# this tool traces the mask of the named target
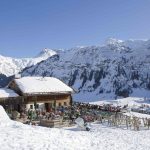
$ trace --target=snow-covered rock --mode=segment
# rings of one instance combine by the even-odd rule
[[[129,40],[125,41],[114,39],[108,39],[105,45],[101,46],[95,46],[79,47],[66,50],[58,50],[56,54],[44,61],[26,69],[22,73],[23,76],[29,76],[27,75],[38,76],[51,76],[56,77],[62,80],[73,88],[79,92],[75,96],[75,100],[80,100],[87,101],[105,99],[113,99],[119,96],[127,97],[137,91],[141,90],[146,91],[144,96],[147,97],[147,93],[149,93],[150,87],[150,40]],[[136,92],[137,96],[142,94],[140,92]]]
[[[56,51],[55,51],[51,49],[46,48],[42,50],[36,57],[36,58],[40,58],[38,57],[43,58],[43,60],[48,58],[49,57],[53,56],[53,55],[57,54]]]

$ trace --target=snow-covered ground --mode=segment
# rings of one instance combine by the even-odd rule
[[[143,104],[143,105],[147,105],[150,106],[150,98],[138,97],[126,97],[128,98],[123,98],[115,100],[104,100],[92,102],[88,102],[91,104],[97,104],[98,105],[110,103],[111,104],[121,106],[128,105],[129,107],[140,106]]]
[[[10,120],[1,106],[0,109],[0,149],[3,150],[61,150],[116,150],[150,150],[149,138],[150,140],[150,130],[142,130],[137,132],[135,131],[117,128],[104,126],[99,124],[91,124],[92,128],[90,132],[84,131],[80,131],[76,126],[68,128],[59,129],[55,128],[46,128],[42,127],[25,125],[21,123],[15,122]]]
[[[98,124],[92,126],[92,130],[89,132],[76,130],[76,128],[64,129],[56,129],[54,128],[52,129],[40,127],[33,127],[21,124],[16,123],[12,123],[11,125],[3,127],[1,127],[0,137],[0,145],[2,145],[1,150],[26,150],[30,149],[34,150],[61,150],[92,150],[120,150],[118,149],[125,150],[149,150],[150,148],[149,140],[150,138],[150,131],[145,130],[137,132],[133,131],[120,129],[110,128]]]
[[[142,118],[146,118],[150,119],[150,115],[149,114],[145,114],[134,112],[126,112],[128,113],[123,113],[128,116]]]

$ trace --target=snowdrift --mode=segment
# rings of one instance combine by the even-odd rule
[[[7,114],[2,106],[0,104],[0,126],[4,126],[10,124],[12,122]]]

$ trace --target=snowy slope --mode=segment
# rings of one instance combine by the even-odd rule
[[[105,44],[101,46],[97,46],[79,47],[67,50],[61,51],[57,51],[57,54],[42,62],[36,65],[31,67],[24,70],[22,74],[24,76],[32,75],[33,76],[40,76],[38,75],[47,76],[53,76],[59,78],[79,92],[75,96],[75,100],[86,101],[105,99],[113,99],[119,96],[126,97],[130,95],[138,96],[142,96],[146,97],[149,96],[150,84],[150,40],[129,40],[125,41],[114,39],[108,39]],[[144,92],[141,95],[141,89]]]
[[[126,97],[128,98],[124,98],[113,100],[104,100],[100,101],[90,102],[90,104],[98,105],[109,104],[113,104],[115,106],[122,106],[122,107],[126,105],[128,105],[129,108],[133,108],[135,106],[140,107],[141,105],[145,105],[150,107],[150,98],[133,97]],[[150,115],[149,116],[150,118]]]
[[[3,108],[0,105],[0,145],[1,145],[0,149],[3,150],[40,150],[96,150],[150,150],[149,138],[150,140],[150,130],[142,130],[138,132],[131,130],[124,129],[105,126],[100,124],[92,124],[90,132],[85,131],[81,131],[76,127],[66,128],[62,129],[50,128],[46,128],[42,127],[25,125],[21,123],[10,120],[7,115]]]
[[[56,54],[56,52],[52,50],[48,49],[45,49],[41,51],[39,55],[34,58],[25,58],[19,59],[15,58],[7,57],[0,55],[0,74],[6,75],[7,76],[11,76],[18,73],[19,72],[26,67],[28,67],[36,64]]]

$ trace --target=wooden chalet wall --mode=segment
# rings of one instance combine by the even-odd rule
[[[59,106],[60,104],[62,105],[67,104],[65,105],[70,105],[71,101],[71,94],[61,94],[60,96],[58,92],[58,95],[43,95],[45,94],[41,95],[26,96],[25,95],[24,100],[26,104],[35,103],[35,102],[38,103],[56,103],[56,106]]]
[[[24,108],[20,107],[24,105],[24,101],[22,97],[9,97],[7,98],[0,98],[0,105],[1,105],[6,109],[4,110],[10,111],[15,110],[20,111]]]

